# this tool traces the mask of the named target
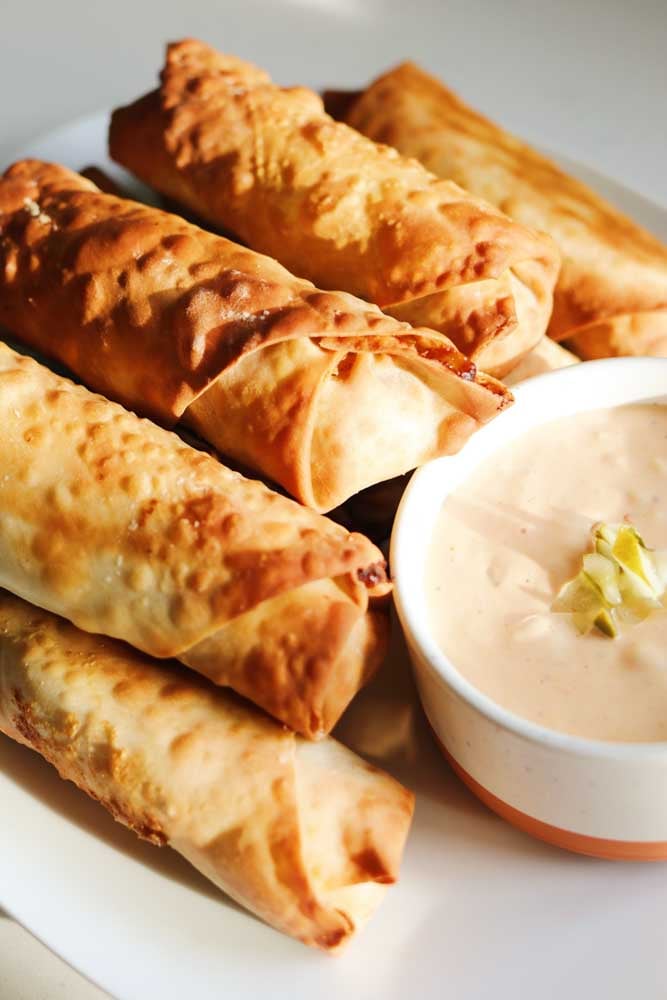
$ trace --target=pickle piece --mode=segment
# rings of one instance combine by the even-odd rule
[[[588,613],[597,611],[602,601],[602,594],[595,582],[582,571],[573,580],[566,582],[559,592],[552,606],[552,610],[559,612],[580,613]]]
[[[633,525],[626,523],[615,524],[601,522],[592,527],[593,551],[582,555],[582,569],[576,577],[564,584],[552,606],[553,611],[570,613],[579,632],[586,634],[593,626],[611,639],[619,635],[619,623],[636,624],[645,619],[652,611],[662,609],[667,585],[667,552],[648,549],[641,535]]]
[[[576,628],[582,634],[589,632],[601,615],[608,612],[602,592],[596,582],[585,572],[581,571],[573,580],[567,582],[561,589],[552,606],[552,611],[570,613]]]
[[[610,638],[616,638],[618,635],[618,629],[614,619],[613,612],[607,609],[602,609],[595,618],[593,623],[596,628],[605,635]]]
[[[641,598],[655,599],[664,592],[664,587],[652,563],[651,554],[647,549],[641,537],[632,526],[624,525],[619,527],[612,549],[612,555],[627,577],[626,583],[630,592]]]
[[[613,558],[612,553],[612,549],[616,536],[619,525],[610,525],[603,523],[599,523],[593,527],[593,533],[594,551],[608,558]]]
[[[598,587],[604,599],[609,605],[616,606],[620,604],[622,599],[619,583],[619,569],[613,560],[597,552],[585,554],[583,560],[583,571]]]

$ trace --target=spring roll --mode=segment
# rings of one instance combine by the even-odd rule
[[[396,476],[436,456],[458,450],[469,435],[511,401],[508,389],[480,372],[444,335],[407,326],[346,293],[322,292],[269,259],[157,209],[99,192],[93,183],[59,166],[22,160],[0,178],[0,323],[29,345],[64,363],[88,386],[168,426],[181,419],[219,451],[276,482],[307,505],[321,511],[330,510],[364,487]]]
[[[546,230],[555,238],[564,259],[554,295],[554,309],[548,332],[556,340],[565,340],[582,359],[631,354],[667,355],[667,247],[588,188],[522,141],[471,109],[440,82],[411,63],[403,63],[376,80],[362,94],[343,100],[334,94],[327,106],[345,116],[345,121],[373,140],[390,144],[406,156],[415,156],[433,173],[456,181],[525,225]]]
[[[0,732],[37,751],[66,778],[103,804],[116,819],[156,845],[170,845],[230,896],[275,927],[305,943],[329,950],[339,949],[372,913],[396,877],[413,807],[413,795],[386,774],[370,766],[331,738],[316,744],[300,738],[233,695],[218,690],[173,663],[161,664],[118,642],[83,633],[65,621],[0,590]]]
[[[316,739],[330,730],[356,691],[374,671],[385,648],[385,613],[373,606],[388,590],[383,555],[370,541],[232,471],[175,436],[0,344],[0,587],[66,618],[82,629],[118,638],[153,656],[177,658],[220,685],[228,685],[304,735]]]
[[[279,89],[262,70],[191,39],[169,46],[160,89],[113,113],[110,132],[111,156],[167,196],[184,204],[208,221],[232,231],[252,248],[274,256],[294,272],[325,288],[341,288],[374,303],[401,320],[443,332],[483,370],[502,377],[541,339],[550,313],[558,256],[551,239],[510,221],[505,215],[448,181],[440,181],[418,164],[371,142],[325,114],[320,96],[303,88]]]
[[[579,363],[580,359],[548,336],[544,336],[540,342],[522,361],[512,372],[507,379],[509,385],[513,386],[528,378]]]

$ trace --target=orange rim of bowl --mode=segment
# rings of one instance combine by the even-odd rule
[[[654,861],[667,860],[667,842],[655,841],[626,841],[594,837],[566,830],[539,820],[523,812],[496,796],[482,785],[465,770],[445,747],[439,738],[434,736],[443,754],[453,770],[479,800],[508,823],[535,838],[571,852],[608,860],[643,861]]]

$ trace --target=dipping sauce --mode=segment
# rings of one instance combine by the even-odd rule
[[[659,609],[639,624],[624,625],[618,638],[610,639],[595,630],[580,636],[570,616],[550,610],[561,586],[580,571],[583,552],[590,551],[591,529],[596,522],[619,522],[629,518],[653,550],[667,548],[667,405],[643,404],[589,412],[547,423],[527,433],[498,451],[444,502],[428,556],[426,590],[432,629],[441,648],[465,679],[505,708],[551,729],[601,740],[638,741],[667,741],[667,612]]]

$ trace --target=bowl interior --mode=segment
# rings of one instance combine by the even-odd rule
[[[627,750],[638,747],[655,748],[664,744],[611,743],[557,733],[522,718],[503,708],[483,694],[462,676],[436,643],[431,630],[425,593],[426,560],[430,541],[441,506],[449,494],[498,449],[530,429],[548,421],[586,411],[643,402],[667,402],[667,359],[647,358],[619,358],[584,363],[532,378],[515,389],[516,404],[475,434],[458,454],[441,458],[428,463],[414,475],[399,506],[392,535],[390,557],[395,586],[394,597],[398,615],[409,645],[417,648],[431,668],[461,696],[495,721],[532,739],[573,746],[577,744]]]

